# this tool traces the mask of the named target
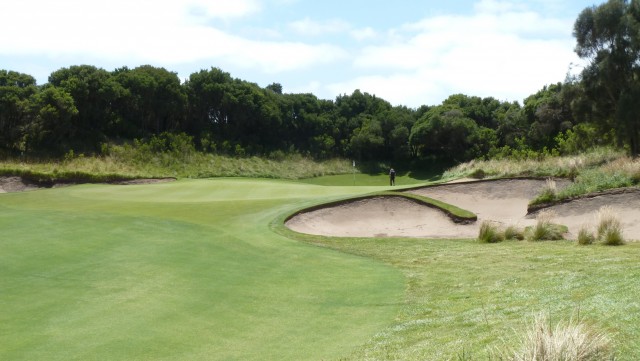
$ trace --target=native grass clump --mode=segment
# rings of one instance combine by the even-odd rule
[[[586,225],[580,228],[577,239],[577,243],[581,245],[590,245],[597,242],[606,245],[612,245],[614,246],[626,244],[623,235],[623,227],[615,212],[611,206],[602,206],[597,212],[594,218],[595,224],[595,232]]]
[[[446,171],[443,175],[443,179],[471,177],[479,173],[485,178],[520,177],[524,176],[535,177],[561,177],[574,179],[586,169],[597,168],[619,159],[626,158],[623,152],[609,148],[596,148],[581,154],[570,156],[562,156],[547,154],[539,155],[535,157],[515,158],[504,157],[485,160],[474,160],[460,164]]]
[[[510,225],[504,228],[501,227],[495,222],[485,220],[481,224],[478,237],[478,241],[482,243],[496,243],[501,242],[507,240],[525,240],[524,230],[513,225]]]
[[[479,232],[478,241],[482,243],[497,243],[501,242],[505,240],[504,232],[500,230],[499,226],[494,222],[484,220],[481,225]]]
[[[566,226],[556,224],[552,222],[556,215],[553,210],[541,210],[536,217],[536,224],[531,227],[527,227],[526,232],[526,236],[527,240],[531,241],[560,240],[564,239],[564,235],[568,230]]]
[[[99,182],[114,179],[173,177],[180,178],[241,177],[291,179],[309,178],[326,175],[349,174],[354,172],[351,162],[345,159],[331,159],[319,161],[295,153],[289,154],[273,153],[262,156],[249,156],[214,154],[196,150],[192,138],[184,134],[163,133],[146,140],[137,140],[131,143],[121,144],[102,144],[100,155],[87,155],[70,150],[62,159],[6,158],[0,161],[0,175],[22,175],[44,180],[89,179]]]
[[[508,348],[497,352],[496,358],[500,360],[519,361],[598,361],[615,360],[615,355],[611,338],[605,333],[584,322],[572,318],[568,321],[558,323],[554,326],[545,314],[537,315],[529,328],[520,338],[519,346],[515,348]]]
[[[593,232],[589,229],[589,227],[585,225],[580,228],[578,232],[577,239],[577,243],[581,245],[590,245],[594,243],[596,239]]]

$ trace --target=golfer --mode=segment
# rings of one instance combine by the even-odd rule
[[[391,167],[389,174],[390,182],[390,186],[394,186],[395,184],[395,177],[396,173],[394,169],[392,168]]]

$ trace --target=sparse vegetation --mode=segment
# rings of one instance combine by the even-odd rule
[[[584,226],[579,229],[579,231],[577,237],[577,243],[581,245],[590,245],[594,243],[595,241],[595,237],[592,231],[589,230],[588,227]]]
[[[624,241],[622,233],[622,225],[612,208],[608,206],[602,206],[597,213],[597,218],[598,222],[597,231],[598,240],[607,245],[620,245],[624,244]]]
[[[523,240],[525,239],[524,230],[515,226],[511,225],[505,228],[504,233],[504,238],[507,240]]]
[[[557,197],[557,188],[556,181],[552,178],[547,178],[546,181],[545,186],[540,193],[536,199],[542,203],[548,203],[554,201]]]
[[[521,337],[520,346],[515,350],[509,349],[498,356],[500,360],[511,361],[599,361],[614,360],[614,352],[610,337],[583,322],[572,319],[567,322],[559,322],[554,328],[545,313],[537,316],[527,332]]]
[[[556,216],[554,211],[545,209],[539,212],[536,218],[536,224],[532,227],[528,227],[527,239],[531,241],[556,240],[560,240],[564,239],[563,234],[567,232],[567,228],[568,227],[552,223],[553,218]]]
[[[483,221],[480,227],[478,239],[481,243],[496,243],[504,241],[505,237],[504,232],[501,232],[498,226],[494,223],[490,221]]]
[[[326,175],[349,174],[355,172],[349,160],[337,159],[318,161],[297,154],[281,155],[277,157],[238,157],[199,152],[195,150],[190,138],[186,136],[166,134],[151,139],[147,142],[138,142],[122,145],[103,145],[103,156],[87,156],[70,152],[61,160],[52,159],[16,158],[7,158],[0,161],[0,175],[28,175],[35,179],[60,180],[80,177],[97,181],[112,179],[171,177],[184,178],[238,177],[297,179]]]

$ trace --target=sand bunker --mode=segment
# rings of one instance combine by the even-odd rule
[[[61,183],[52,182],[38,183],[30,181],[18,176],[0,176],[0,193],[7,193],[20,192],[40,189],[43,188],[55,188],[82,183],[84,182],[59,182]],[[171,182],[177,179],[169,176],[168,178],[132,179],[134,180],[116,181],[110,183],[112,184],[128,185],[143,184],[147,184]]]
[[[523,227],[535,224],[535,214],[527,214],[527,206],[530,200],[535,197],[546,184],[544,180],[528,179],[507,179],[502,180],[457,183],[417,189],[408,192],[436,199],[476,213],[479,219],[476,223],[468,225],[457,224],[440,211],[401,197],[378,197],[356,201],[302,213],[287,221],[286,226],[295,231],[303,233],[330,236],[359,237],[412,237],[435,238],[477,238],[480,225],[485,219],[504,225]],[[595,225],[595,216],[599,208],[605,205],[611,206],[617,214],[624,226],[624,236],[628,239],[640,239],[640,191],[629,190],[618,194],[608,194],[576,200],[551,207],[557,215],[553,222],[569,226],[569,238],[573,238],[582,225]],[[558,188],[566,185],[569,181],[558,181]]]

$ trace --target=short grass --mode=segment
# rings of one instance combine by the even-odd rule
[[[282,181],[220,179],[137,186],[86,185],[14,194],[0,194],[0,360],[271,360],[336,359],[368,341],[376,332],[392,323],[402,304],[404,286],[402,272],[376,260],[351,255],[293,241],[269,231],[269,222],[280,213],[305,204],[318,197],[344,196],[355,188],[314,187]]]
[[[302,179],[301,182],[318,185],[331,186],[389,186],[390,183],[388,174],[379,173],[377,174],[365,174],[357,172],[359,173],[335,175],[330,175],[311,178]],[[409,173],[403,175],[397,175],[395,181],[395,186],[397,187],[408,186],[427,183],[424,178],[415,178]]]
[[[284,181],[237,179],[186,180],[165,184],[126,186],[88,185],[15,194],[0,194],[0,359],[15,360],[159,360],[447,360],[456,359],[489,360],[496,347],[519,344],[518,330],[526,330],[529,319],[543,311],[553,320],[568,319],[575,314],[612,336],[619,360],[640,360],[640,310],[637,304],[640,244],[630,243],[622,247],[581,247],[570,241],[480,243],[474,240],[331,238],[297,234],[281,226],[282,219],[293,211],[316,203],[389,189],[385,187],[327,187]]]

